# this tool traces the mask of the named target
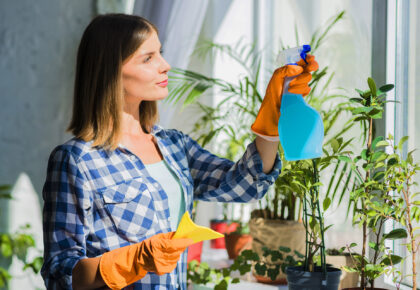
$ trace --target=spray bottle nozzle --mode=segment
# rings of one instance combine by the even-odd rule
[[[280,52],[277,59],[277,63],[280,67],[281,66],[289,64],[294,64],[296,65],[299,60],[302,59],[307,63],[306,60],[307,53],[311,51],[311,46],[309,45],[304,45],[298,47],[287,49]]]

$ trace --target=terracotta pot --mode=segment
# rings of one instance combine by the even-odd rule
[[[210,228],[220,233],[224,234],[232,232],[234,232],[239,225],[239,224],[235,222],[231,222],[223,220],[211,220],[210,223]],[[216,249],[222,249],[226,248],[225,244],[225,240],[223,236],[220,238],[211,240],[210,243],[210,247]]]
[[[187,261],[188,263],[191,261],[196,260],[199,262],[201,262],[201,257],[203,245],[203,241],[196,243],[188,247]]]
[[[287,285],[287,280],[286,278],[282,278],[274,280],[275,281],[271,280],[271,278],[263,276],[258,275],[254,273],[253,274],[253,275],[258,282],[260,283],[274,285]]]
[[[232,233],[228,234],[225,234],[225,243],[229,258],[230,259],[236,259],[236,258],[244,248],[244,247],[248,246],[248,249],[251,249],[251,245],[252,237],[250,234],[245,234]]]

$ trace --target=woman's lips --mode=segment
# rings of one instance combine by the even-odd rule
[[[162,87],[166,87],[168,84],[168,79],[167,79],[164,81],[156,84],[159,86]]]

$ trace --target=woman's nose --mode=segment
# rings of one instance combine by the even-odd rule
[[[171,67],[167,61],[162,57],[164,56],[161,56],[161,62],[160,69],[162,73],[164,73],[168,72],[171,68]]]

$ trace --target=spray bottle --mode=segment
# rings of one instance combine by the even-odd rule
[[[286,161],[292,161],[317,158],[321,157],[322,153],[322,147],[324,135],[324,129],[322,119],[318,112],[306,103],[302,95],[289,93],[288,90],[290,81],[295,77],[286,78],[284,82],[279,121],[278,126],[279,138],[284,151]],[[289,65],[297,65],[297,61],[301,59],[306,60],[306,54],[311,49],[309,44],[281,51],[277,59],[278,66]]]

